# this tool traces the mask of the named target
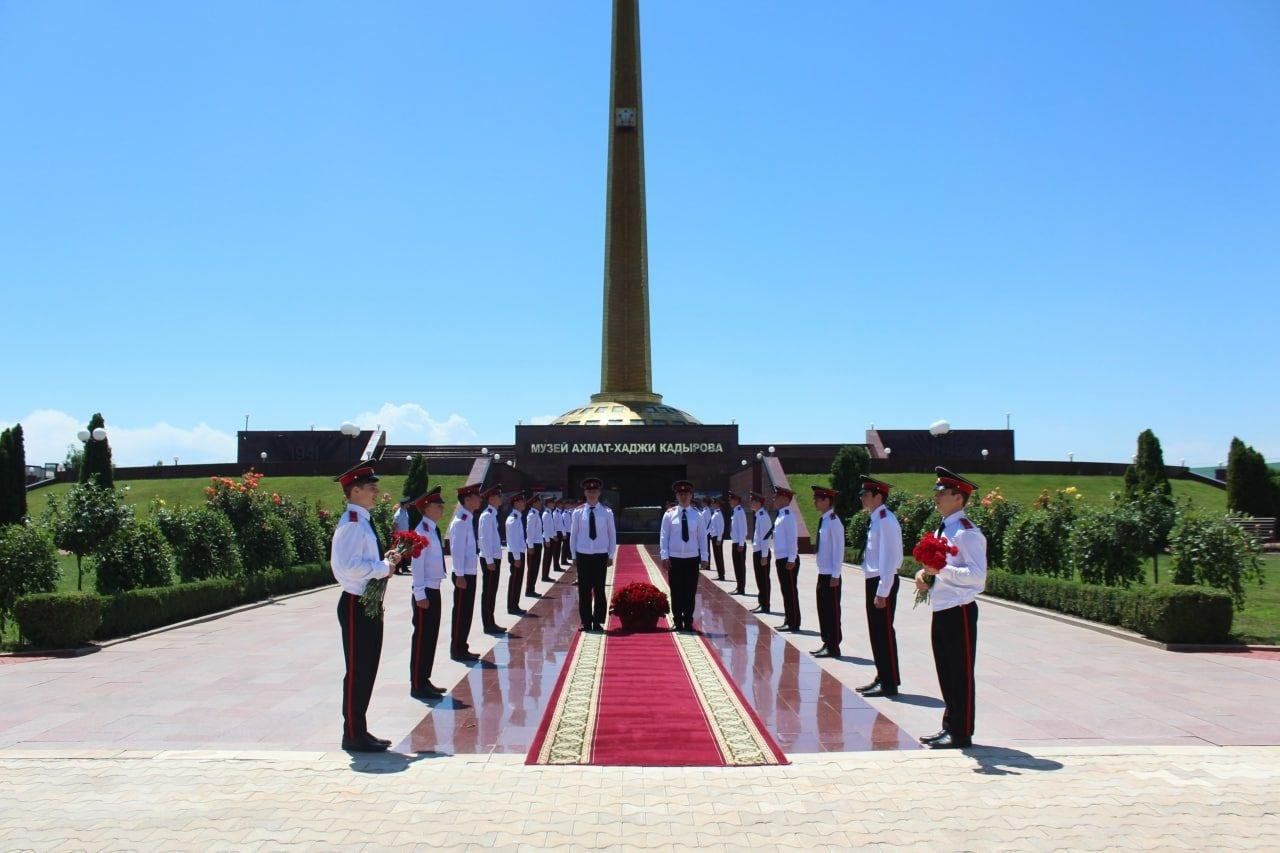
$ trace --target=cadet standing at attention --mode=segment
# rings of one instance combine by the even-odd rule
[[[688,480],[681,480],[672,485],[678,500],[677,505],[665,513],[660,530],[660,556],[663,568],[667,570],[673,616],[674,629],[678,631],[692,631],[699,571],[708,567],[707,538],[702,515],[692,503],[693,486]]]
[[[504,634],[507,630],[497,624],[495,616],[496,601],[500,580],[502,546],[499,531],[498,510],[503,500],[501,484],[495,484],[481,493],[482,500],[487,504],[478,519],[478,546],[482,582],[480,607],[483,632],[490,634]]]
[[[866,613],[869,639],[876,668],[876,676],[873,682],[857,689],[863,696],[895,696],[900,685],[895,627],[896,606],[900,582],[897,573],[902,564],[904,555],[901,528],[896,516],[884,504],[891,488],[889,484],[862,475],[859,495],[862,507],[871,516],[863,562]]]
[[[366,461],[335,478],[342,486],[347,502],[346,509],[334,532],[331,550],[331,569],[342,590],[337,607],[337,616],[341,632],[345,666],[343,685],[343,750],[359,752],[385,751],[391,741],[374,737],[368,730],[366,715],[379,665],[383,636],[383,619],[369,616],[360,600],[369,581],[390,576],[401,559],[395,548],[383,554],[369,513],[378,500],[378,478],[373,467]]]
[[[720,498],[712,499],[713,508],[708,529],[711,554],[714,560],[718,580],[725,580],[722,543],[724,532],[724,517],[722,509],[722,503]]]
[[[815,507],[819,513],[815,542],[815,559],[817,567],[816,599],[820,634],[824,645],[813,653],[818,657],[841,657],[840,645],[842,641],[842,610],[841,606],[842,588],[841,571],[844,552],[844,532],[843,525],[833,509],[833,503],[838,493],[834,490],[816,485],[812,487]]]
[[[558,541],[555,506],[556,502],[554,498],[547,497],[542,515],[544,543],[541,572],[541,579],[549,583],[553,582],[550,572],[552,564],[556,561],[558,552]]]
[[[752,613],[771,613],[771,584],[770,541],[773,536],[773,523],[768,513],[764,508],[764,499],[761,494],[751,491],[749,498],[754,520],[753,539],[753,565],[757,586],[758,604]]]
[[[741,504],[741,495],[730,491],[729,497],[731,506],[730,528],[731,548],[731,556],[735,582],[735,595],[745,595],[745,583],[746,571],[745,567],[747,527],[745,511]]]
[[[443,542],[438,526],[445,509],[440,487],[436,487],[412,503],[422,517],[415,531],[430,542],[412,566],[413,631],[410,656],[411,696],[418,699],[433,699],[443,695],[445,691],[431,682],[433,668],[442,614],[440,586],[446,575]]]
[[[543,558],[544,544],[542,496],[535,489],[530,498],[530,506],[525,520],[526,526],[525,532],[527,552],[525,579],[525,595],[537,598],[536,582]]]
[[[612,510],[598,502],[603,482],[597,478],[586,478],[581,484],[586,496],[586,503],[575,510],[570,518],[569,532],[566,544],[578,577],[579,613],[583,630],[602,631],[608,616],[608,604],[605,592],[608,567],[613,563],[617,545],[616,528]]]
[[[774,554],[784,609],[784,622],[778,629],[798,632],[801,628],[801,618],[798,588],[799,558],[798,547],[798,531],[792,503],[795,495],[790,489],[779,486],[774,486],[774,504],[778,511],[774,523],[773,534]]]
[[[509,569],[507,596],[507,612],[511,615],[521,616],[526,612],[520,605],[520,597],[523,586],[523,567],[527,548],[524,516],[526,497],[524,491],[518,491],[510,496],[512,508],[505,523]]]
[[[409,531],[410,526],[410,518],[409,507],[414,499],[410,495],[400,499],[396,506],[396,510],[393,518],[392,533]],[[411,574],[411,555],[405,554],[396,569],[395,574]]]
[[[469,637],[474,616],[477,578],[477,546],[472,525],[472,515],[480,506],[480,486],[475,484],[461,487],[457,490],[460,505],[450,524],[449,531],[450,548],[453,564],[453,582],[455,587],[451,623],[451,656],[454,660],[466,662],[478,660],[479,656],[469,651]]]

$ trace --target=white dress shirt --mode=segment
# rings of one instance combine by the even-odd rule
[[[771,547],[769,535],[773,528],[773,522],[766,510],[762,508],[755,512],[755,522],[753,538],[754,549],[757,554],[768,553]]]
[[[550,541],[555,538],[556,532],[556,520],[554,511],[546,508],[542,513],[542,522],[544,537],[544,543]]]
[[[537,546],[542,545],[544,541],[542,512],[535,509],[529,509],[526,519],[525,540],[528,549]]]
[[[394,515],[393,526],[393,532],[401,532],[408,531],[410,517],[408,508],[402,504]]]
[[[844,550],[844,531],[842,523],[833,510],[819,516],[816,556],[818,574],[840,579]]]
[[[559,522],[560,526],[560,532],[566,536],[570,535],[573,519],[574,510],[561,510]]]
[[[900,524],[894,513],[886,507],[882,506],[872,512],[863,564],[864,575],[868,578],[878,578],[876,596],[887,598],[891,591],[894,579],[903,562],[903,544]]]
[[[501,549],[496,508],[488,505],[482,512],[478,520],[478,547],[479,553],[487,562],[498,562],[501,558]]]
[[[724,530],[724,518],[723,514],[720,510],[716,510],[712,513],[708,527],[708,534],[714,539],[718,540],[723,538]]]
[[[505,523],[508,553],[522,560],[526,547],[526,540],[524,524],[524,520],[520,511],[513,508]]]
[[[425,600],[427,588],[439,589],[446,573],[443,546],[436,523],[424,516],[416,529],[418,534],[428,539],[430,543],[412,563],[412,578],[414,600]]]
[[[362,595],[368,582],[373,579],[388,577],[395,568],[381,557],[376,534],[370,525],[369,512],[365,508],[349,503],[334,532],[331,551],[331,567],[335,578],[345,591],[357,596]]]
[[[708,558],[706,529],[702,514],[692,506],[685,508],[678,505],[665,513],[660,530],[660,559],[699,557],[700,562],[706,562]],[[682,535],[682,515],[687,517],[688,541]]]
[[[456,575],[473,576],[477,574],[478,564],[477,548],[471,520],[471,513],[460,506],[449,526],[450,550],[453,562],[453,570]]]
[[[573,560],[579,555],[606,554],[611,561],[614,557],[617,545],[616,528],[612,510],[602,504],[584,504],[573,511],[569,521],[569,547]],[[590,537],[590,516],[594,512],[596,523],[596,537],[593,541]]]
[[[730,537],[732,542],[736,545],[745,545],[747,532],[746,514],[742,506],[740,505],[733,508],[731,515],[730,528]]]
[[[930,592],[931,610],[938,611],[970,603],[985,587],[987,568],[986,538],[981,530],[968,519],[962,509],[950,515],[943,522],[943,536],[960,550],[958,554],[947,556],[946,566],[937,574]]]
[[[775,559],[791,562],[798,561],[798,533],[795,521],[794,510],[789,506],[779,510],[774,523],[773,544]]]

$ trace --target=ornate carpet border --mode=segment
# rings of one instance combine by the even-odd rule
[[[598,710],[599,694],[604,657],[605,638],[601,635],[583,632],[577,635],[569,660],[565,662],[564,678],[557,695],[547,728],[536,755],[531,754],[526,764],[590,764]]]

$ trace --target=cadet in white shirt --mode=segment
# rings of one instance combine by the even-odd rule
[[[559,529],[561,537],[561,542],[559,550],[559,559],[558,570],[566,570],[572,562],[572,555],[569,541],[573,512],[578,503],[572,499],[564,498],[561,502],[559,521]]]
[[[965,515],[964,508],[977,485],[939,466],[933,501],[944,520],[937,533],[958,548],[958,554],[948,556],[944,567],[937,571],[925,566],[916,575],[917,589],[928,590],[932,613],[931,640],[942,697],[946,705],[941,732],[920,739],[934,749],[971,747],[974,728],[975,700],[974,666],[978,612],[976,597],[985,587],[987,564],[985,535]]]
[[[449,526],[450,551],[453,563],[453,582],[455,586],[451,626],[451,657],[455,660],[466,662],[478,660],[479,656],[469,651],[469,636],[473,622],[477,580],[477,546],[472,525],[472,515],[479,507],[481,503],[479,483],[460,487],[457,491],[460,504]]]
[[[770,558],[773,529],[772,519],[764,508],[764,496],[752,490],[749,499],[754,521],[753,534],[753,565],[757,587],[758,604],[752,613],[771,613],[771,568]]]
[[[415,531],[430,542],[412,565],[413,632],[410,657],[411,697],[428,701],[442,696],[445,691],[431,682],[442,614],[440,586],[446,575],[443,542],[439,529],[439,522],[445,510],[440,487],[437,486],[411,503],[423,515]]]
[[[712,498],[705,496],[701,500],[701,506],[698,513],[701,515],[704,527],[707,531],[707,539],[708,567],[710,564],[711,543],[710,528],[712,513]],[[697,500],[695,499],[694,505],[697,506]]]
[[[542,515],[544,542],[541,571],[541,579],[549,583],[554,582],[550,574],[552,564],[556,562],[558,553],[557,520],[555,506],[556,502],[554,498],[547,498]]]
[[[836,490],[812,485],[814,503],[819,515],[814,544],[817,569],[816,598],[820,635],[824,644],[812,654],[818,657],[840,657],[842,637],[842,609],[841,604],[842,584],[841,573],[844,551],[844,526],[832,507],[838,494]]]
[[[501,484],[496,484],[481,492],[481,498],[487,505],[478,518],[478,546],[482,584],[480,610],[484,632],[490,634],[505,634],[507,630],[496,623],[495,614],[496,602],[500,580],[502,546],[499,531],[498,511],[503,501]]]
[[[605,591],[608,567],[613,564],[617,545],[616,527],[612,510],[599,502],[603,482],[597,478],[587,478],[581,483],[587,502],[572,513],[566,544],[578,577],[579,612],[582,630],[602,631],[607,618],[608,606]]]
[[[784,607],[784,622],[778,629],[798,632],[801,628],[801,615],[799,602],[798,581],[799,567],[798,534],[795,511],[792,505],[794,494],[790,489],[779,486],[774,486],[774,505],[778,511],[774,521],[773,534],[774,557],[778,575],[779,585]]]
[[[702,515],[692,504],[693,484],[686,480],[681,480],[672,485],[679,503],[664,514],[660,532],[660,556],[663,566],[668,572],[674,628],[678,631],[692,631],[699,571],[708,567],[707,538]]]
[[[410,518],[409,507],[413,501],[412,497],[405,496],[397,503],[392,528],[393,533],[409,531],[410,526]],[[412,559],[410,555],[404,554],[396,569],[395,574],[411,574],[411,565]]]
[[[383,636],[382,618],[368,615],[360,599],[369,581],[390,576],[401,559],[395,548],[381,555],[380,544],[369,513],[379,499],[378,477],[369,462],[362,462],[335,479],[342,485],[347,501],[346,509],[335,529],[331,550],[331,569],[342,590],[337,609],[345,662],[343,689],[343,728],[342,748],[349,751],[366,752],[385,751],[391,741],[374,737],[367,728],[367,711],[379,665]]]
[[[523,567],[527,551],[524,514],[526,502],[526,495],[522,490],[511,495],[511,509],[505,524],[506,530],[509,572],[507,595],[507,603],[508,613],[512,615],[524,615],[526,611],[520,607],[520,597],[523,581]]]
[[[866,613],[870,643],[876,667],[876,676],[873,682],[857,689],[863,696],[892,696],[897,694],[900,685],[895,626],[896,609],[899,587],[898,572],[904,557],[901,527],[894,513],[883,504],[891,488],[889,484],[861,475],[860,497],[862,508],[871,516],[863,561]]]
[[[745,594],[745,582],[746,572],[745,565],[747,528],[746,513],[741,504],[741,495],[730,491],[729,496],[731,509],[730,514],[730,521],[731,557],[735,582],[734,594],[739,595]]]
[[[540,568],[543,563],[544,544],[545,540],[543,524],[543,497],[535,490],[531,495],[526,520],[526,538],[527,554],[525,580],[525,596],[538,597],[536,582]]]
[[[711,554],[714,560],[718,580],[725,580],[722,543],[724,532],[724,516],[722,510],[722,503],[720,498],[712,498],[713,509],[709,520],[708,532]]]

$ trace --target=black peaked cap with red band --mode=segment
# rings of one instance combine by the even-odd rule
[[[341,484],[344,488],[354,485],[376,482],[380,479],[377,475],[373,466],[368,461],[363,461],[336,477],[334,481]]]
[[[946,468],[940,466],[935,468],[937,480],[934,488],[935,492],[950,489],[955,489],[969,496],[979,487],[974,483],[958,475]]]
[[[877,493],[887,496],[892,488],[890,484],[872,478],[861,474],[859,478],[861,482],[860,487],[860,492]]]

